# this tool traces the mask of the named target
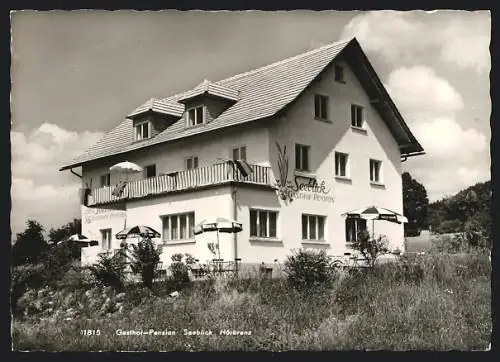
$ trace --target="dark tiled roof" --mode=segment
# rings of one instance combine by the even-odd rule
[[[318,75],[347,45],[358,41],[354,39],[333,43],[299,55],[279,61],[263,67],[212,83],[205,81],[192,90],[153,102],[159,106],[177,104],[183,106],[179,101],[193,95],[201,89],[211,89],[222,94],[226,97],[235,97],[237,91],[237,101],[220,115],[209,123],[201,127],[186,128],[182,118],[177,121],[153,138],[138,142],[134,142],[132,121],[127,119],[112,130],[86,152],[61,169],[67,169],[95,159],[106,157],[193,135],[269,117],[274,115],[295,100]],[[140,107],[152,108],[146,104]]]

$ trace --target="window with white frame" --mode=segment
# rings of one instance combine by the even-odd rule
[[[194,226],[195,218],[194,212],[188,212],[186,213],[182,213],[162,216],[162,237],[164,242],[182,240],[187,240],[192,239],[194,234],[193,231]]]
[[[111,248],[112,233],[112,229],[102,229],[100,230],[101,236],[101,244],[102,250],[110,250]]]
[[[193,126],[198,125],[204,123],[204,108],[203,106],[200,106],[189,109],[187,112],[187,126]]]
[[[382,162],[377,160],[370,159],[369,168],[370,166],[370,180],[371,182],[380,183],[382,182],[381,175],[381,166]]]
[[[246,146],[239,146],[241,147],[236,147],[232,149],[232,159],[235,160],[242,160],[246,161]]]
[[[302,239],[306,240],[325,241],[325,222],[326,218],[325,216],[317,215],[302,214]]]
[[[328,97],[323,95],[316,94],[314,99],[315,107],[315,117],[316,119],[327,120],[328,118]]]
[[[196,168],[198,168],[198,157],[196,156],[186,157],[186,169],[189,170]]]
[[[149,121],[147,121],[136,125],[135,128],[136,132],[135,133],[135,137],[137,141],[149,138],[151,137],[151,129]]]
[[[101,187],[110,186],[110,174],[108,173],[101,175],[100,178]]]
[[[356,242],[358,239],[359,232],[368,230],[367,229],[366,224],[366,220],[361,218],[346,218],[345,224],[346,242]]]
[[[255,209],[250,209],[250,237],[267,238],[277,238],[277,226],[278,212],[276,211],[265,210]]]
[[[357,105],[351,104],[351,125],[354,127],[361,128],[363,127],[364,115],[364,111],[363,107]]]
[[[309,171],[309,153],[310,147],[305,145],[297,144],[295,144],[295,169],[301,171]]]
[[[336,152],[335,153],[335,176],[344,177],[348,177],[347,163],[348,161],[348,155],[344,153]]]

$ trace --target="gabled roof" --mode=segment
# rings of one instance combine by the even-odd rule
[[[232,101],[238,101],[238,91],[229,87],[228,87],[213,83],[207,80],[206,80],[192,90],[183,95],[183,96],[177,101],[183,103],[194,98],[205,94],[220,98],[225,99]]]
[[[149,112],[153,112],[161,114],[171,115],[176,117],[180,117],[184,112],[184,105],[177,102],[172,102],[165,100],[156,98],[152,98],[146,102],[142,105],[137,108],[128,115],[127,118],[133,118],[142,114]]]
[[[237,101],[211,122],[200,127],[186,128],[183,120],[179,119],[153,138],[134,143],[132,121],[127,119],[108,133],[92,147],[61,170],[79,166],[88,161],[128,152],[153,145],[187,137],[274,116],[288,108],[306,89],[321,72],[341,53],[350,53],[348,61],[352,58],[362,84],[371,90],[371,96],[382,100],[377,106],[383,117],[404,153],[424,151],[411,133],[365,56],[356,38],[334,43],[268,65],[263,67],[212,83],[204,82],[195,88],[206,89],[233,90],[238,92]],[[162,104],[175,104],[197,92],[189,91],[162,99]]]

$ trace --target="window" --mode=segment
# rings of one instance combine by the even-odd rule
[[[321,95],[316,94],[314,99],[315,105],[315,118],[325,120],[328,118],[328,97]]]
[[[335,152],[335,176],[347,177],[347,165],[348,155],[343,153],[337,152]]]
[[[301,145],[296,143],[295,148],[295,166],[296,170],[305,171],[309,171],[309,146]]]
[[[110,186],[110,175],[108,172],[107,174],[101,175],[100,179],[101,185],[101,187]]]
[[[242,147],[233,148],[232,153],[232,159],[235,160],[242,160],[246,161],[246,146],[240,146]]]
[[[101,246],[103,250],[110,250],[111,248],[111,241],[112,229],[102,229],[100,230],[101,236]]]
[[[335,81],[340,82],[344,82],[344,68],[340,66],[336,66],[334,67],[335,77]]]
[[[351,124],[353,127],[362,128],[363,124],[363,108],[359,106],[355,105],[351,105]]]
[[[156,177],[156,165],[150,165],[145,167],[146,178]]]
[[[198,125],[204,123],[204,111],[203,106],[199,106],[194,108],[189,109],[187,114],[188,116],[187,125],[189,126],[193,126]]]
[[[186,158],[186,169],[189,170],[196,168],[198,168],[198,157],[194,156],[193,156]]]
[[[324,240],[325,236],[325,216],[311,215],[302,214],[302,236],[303,240]]]
[[[146,139],[151,137],[151,131],[149,122],[145,122],[135,126],[136,132],[136,140],[141,140]]]
[[[359,232],[361,231],[365,231],[367,229],[366,226],[366,220],[364,219],[347,218],[345,222],[346,236],[346,242],[353,242],[357,241]]]
[[[373,182],[380,183],[381,181],[381,161],[370,159],[370,181]]]
[[[162,230],[163,232],[162,237],[164,242],[176,240],[188,240],[193,238],[193,231],[195,219],[194,212],[178,214],[162,216]]]
[[[251,209],[250,212],[250,237],[271,238],[277,238],[277,220],[278,212],[276,211],[261,210]]]

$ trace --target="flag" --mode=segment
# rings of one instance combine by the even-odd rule
[[[122,196],[122,195],[124,191],[125,185],[126,187],[126,182],[122,181],[121,180],[117,186],[116,186],[112,192],[112,195],[118,197]]]

